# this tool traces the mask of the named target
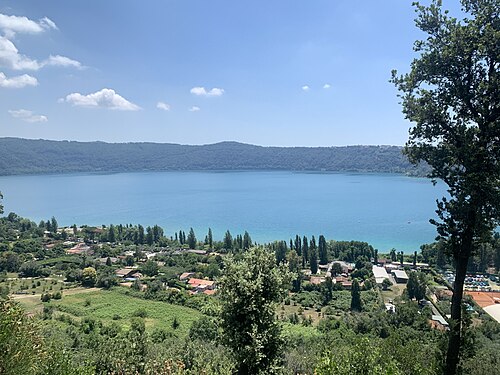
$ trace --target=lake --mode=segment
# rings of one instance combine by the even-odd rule
[[[4,176],[0,177],[0,190],[4,195],[5,212],[13,212],[38,222],[55,216],[60,226],[79,225],[126,224],[161,225],[168,236],[181,229],[186,232],[193,226],[198,239],[203,239],[211,226],[215,239],[221,240],[227,228],[234,235],[248,231],[254,241],[265,242],[289,238],[297,234],[309,236],[323,234],[327,239],[367,241],[384,253],[393,248],[407,252],[418,250],[421,244],[433,242],[436,229],[429,222],[429,217],[435,217],[435,200],[446,193],[445,184],[432,185],[429,179],[384,174],[297,173],[293,172],[259,171],[225,172],[156,172],[138,173]]]

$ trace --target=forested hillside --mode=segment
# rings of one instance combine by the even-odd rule
[[[414,175],[422,175],[426,173],[421,169],[413,168],[397,146],[302,147],[264,147],[233,142],[225,142],[202,146],[171,144],[145,143],[117,143],[32,140],[13,138],[0,138],[0,175],[40,173],[96,172],[162,171],[169,170],[286,170],[309,171],[363,172],[404,173]]]

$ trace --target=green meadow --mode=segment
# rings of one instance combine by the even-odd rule
[[[168,331],[174,331],[173,324],[175,318],[179,324],[175,331],[177,335],[183,336],[187,334],[192,323],[201,317],[202,315],[199,311],[182,306],[174,305],[165,302],[148,300],[126,295],[115,289],[116,290],[96,290],[86,293],[80,293],[68,295],[63,295],[62,300],[52,300],[44,305],[53,306],[56,314],[66,314],[78,320],[85,318],[92,318],[100,321],[104,324],[109,324],[112,322],[116,322],[121,325],[123,329],[129,329],[131,318],[136,316],[144,318],[147,332],[158,328]]]

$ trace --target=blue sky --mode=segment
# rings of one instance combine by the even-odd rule
[[[319,0],[297,1],[162,0],[148,1],[125,0],[47,1],[3,0],[0,7],[0,136],[65,140],[120,142],[144,141],[192,144],[203,144],[229,140],[262,145],[295,146],[329,146],[359,144],[405,144],[410,124],[404,120],[394,86],[388,82],[391,70],[407,71],[413,58],[412,45],[421,35],[414,25],[414,11],[409,0],[362,1],[358,0]],[[456,11],[459,7],[458,1],[443,1],[446,8]]]

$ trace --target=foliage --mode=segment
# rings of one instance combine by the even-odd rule
[[[97,280],[97,273],[94,267],[87,267],[83,269],[82,274],[82,285],[88,287],[93,287],[95,284]]]
[[[153,260],[147,260],[141,267],[141,272],[148,276],[155,276],[158,274],[159,268],[157,262]]]
[[[392,283],[389,279],[385,278],[382,282],[381,287],[382,285],[383,290],[386,290],[392,287],[393,284]]]
[[[274,372],[280,363],[283,347],[280,324],[275,320],[275,304],[281,300],[288,289],[290,279],[287,268],[283,266],[276,266],[274,255],[261,248],[253,248],[243,255],[240,261],[230,258],[226,262],[223,276],[220,281],[221,317],[221,326],[223,331],[222,340],[230,348],[237,363],[238,373],[243,374],[266,374]]]
[[[58,347],[54,347],[48,342],[44,341],[37,326],[33,320],[27,317],[23,309],[16,303],[10,300],[0,300],[0,374],[7,375],[40,375],[44,374],[59,375],[66,375],[89,374],[93,373],[92,369],[78,366],[71,362],[67,355],[67,352]]]
[[[407,290],[408,298],[413,299],[420,300],[424,299],[426,293],[427,285],[427,280],[426,275],[422,272],[410,272],[409,278],[407,284]]]
[[[403,110],[407,119],[415,123],[410,132],[410,138],[406,145],[405,152],[413,162],[426,161],[431,167],[430,177],[443,180],[448,186],[449,197],[439,200],[437,210],[439,221],[434,220],[439,236],[445,243],[456,264],[455,288],[452,303],[451,315],[452,319],[446,373],[455,375],[459,359],[461,339],[461,306],[466,268],[470,256],[500,222],[500,148],[498,140],[500,133],[500,77],[499,73],[500,55],[500,4],[498,0],[460,0],[467,17],[462,21],[449,16],[442,8],[442,0],[433,0],[430,6],[416,4],[418,16],[415,23],[429,37],[415,43],[415,50],[420,56],[411,63],[411,72],[400,77],[393,73],[393,81],[402,93]]]
[[[329,353],[323,357],[314,374],[322,375],[399,375],[404,373],[399,370],[395,361],[387,358],[385,354],[377,347],[373,347],[367,338],[363,338],[348,346],[339,347],[334,353]]]
[[[265,147],[229,142],[200,146],[190,146],[171,144],[134,143],[120,144],[109,144],[101,142],[65,142],[8,138],[0,138],[0,171],[5,174],[90,172],[96,171],[121,172],[151,170],[240,170],[244,169],[283,170],[301,170],[365,172],[423,173],[412,166],[402,154],[400,147],[390,146],[310,147]]]
[[[361,300],[360,287],[359,283],[357,279],[353,279],[351,293],[351,310],[354,311],[358,311],[358,312],[362,310],[362,304]]]

